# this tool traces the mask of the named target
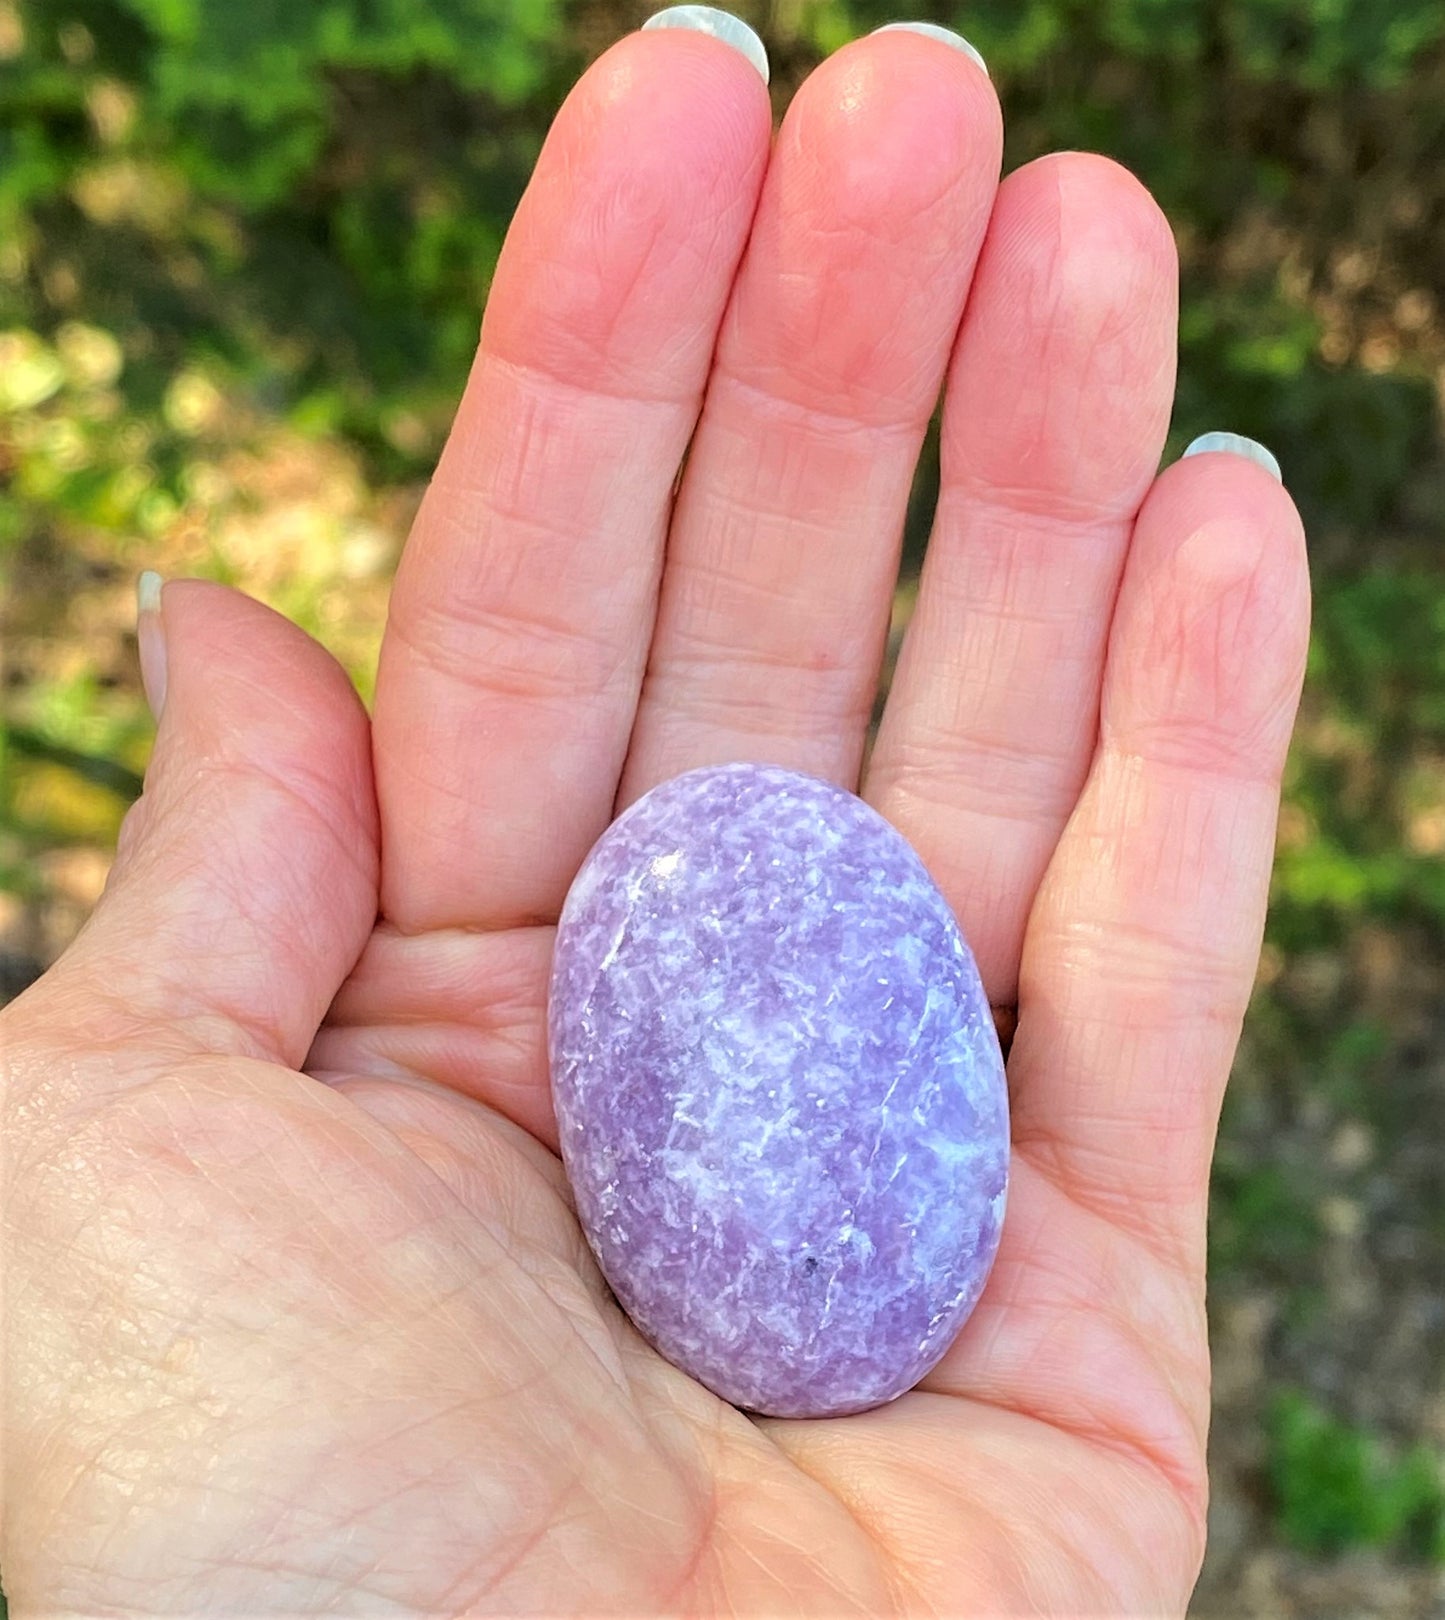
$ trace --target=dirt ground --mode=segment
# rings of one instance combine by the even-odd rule
[[[1424,1620],[1445,1615],[1445,1568],[1366,1550],[1313,1558],[1289,1547],[1280,1534],[1280,1505],[1270,1477],[1269,1411],[1279,1390],[1306,1390],[1332,1412],[1402,1450],[1420,1442],[1445,1448],[1445,1043],[1445,958],[1438,941],[1365,932],[1337,955],[1311,956],[1289,965],[1261,995],[1239,1056],[1219,1151],[1210,1292],[1215,1388],[1209,1557],[1192,1612],[1202,1620],[1296,1616],[1317,1620]],[[1275,1027],[1282,1010],[1324,1031],[1338,1028],[1346,1008],[1345,1027],[1388,1030],[1382,1043],[1363,1043],[1359,1057],[1331,1057],[1329,1040],[1290,1042]],[[1255,1217],[1242,1218],[1240,1206],[1263,1177],[1272,1191]]]

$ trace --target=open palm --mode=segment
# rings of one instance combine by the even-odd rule
[[[396,581],[372,723],[325,652],[267,610],[219,587],[180,581],[162,599],[168,685],[152,766],[103,901],[76,946],[6,1015],[6,1459],[1,1563],[15,1613],[1165,1613],[1182,1609],[1202,1555],[1208,1367],[1203,1306],[1204,1208],[1213,1131],[1259,944],[1281,765],[1298,693],[1308,606],[1297,516],[1270,474],[1238,455],[1199,455],[1155,478],[1172,401],[1176,278],[1170,232],[1140,185],[1103,159],[1061,154],[999,180],[1001,116],[986,74],[939,39],[887,32],[841,50],[802,87],[771,151],[765,88],[743,56],[695,31],[635,34],[594,64],[559,116],[504,250],[466,398]],[[660,1360],[611,1302],[571,1216],[548,1099],[543,1016],[552,927],[571,876],[617,806],[684,768],[727,759],[772,760],[858,787],[911,474],[944,381],[943,488],[917,607],[861,791],[911,839],[960,916],[994,1004],[1019,1009],[1010,1063],[1014,1175],[1001,1254],[980,1308],[922,1387],[877,1412],[817,1423],[749,1419]]]

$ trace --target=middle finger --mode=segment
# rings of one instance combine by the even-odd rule
[[[715,366],[673,519],[657,625],[621,796],[624,803],[681,770],[740,757],[786,765],[852,784],[856,781],[886,630],[909,488],[926,426],[936,401],[996,191],[1001,159],[1001,114],[989,79],[965,49],[910,32],[890,31],[854,43],[824,63],[798,91],[779,134],[747,252],[723,326]]]

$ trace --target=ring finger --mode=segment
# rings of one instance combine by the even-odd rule
[[[918,599],[871,763],[866,795],[913,843],[949,897],[972,944],[991,1001],[1014,1001],[1021,940],[1031,901],[1093,757],[1107,634],[1135,516],[1157,470],[1171,408],[1175,372],[1177,273],[1169,225],[1139,181],[1106,159],[1075,153],[1044,158],[1014,173],[1001,187],[949,378],[942,431],[942,489]]]

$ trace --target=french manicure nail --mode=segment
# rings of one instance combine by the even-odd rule
[[[961,51],[968,56],[987,74],[988,68],[982,55],[971,43],[958,33],[937,24],[926,22],[894,22],[875,29],[876,33],[899,31],[912,32],[947,45]]]
[[[137,644],[143,688],[154,718],[159,720],[165,702],[167,683],[167,658],[161,607],[162,577],[152,569],[141,573],[137,581]]]
[[[734,48],[756,68],[766,85],[769,81],[769,63],[764,45],[754,30],[739,18],[724,10],[704,5],[687,4],[669,7],[655,14],[642,24],[643,30],[666,29],[690,29],[709,35]]]
[[[1250,438],[1233,433],[1216,431],[1207,433],[1195,439],[1184,451],[1181,459],[1210,452],[1221,452],[1239,455],[1266,469],[1278,481],[1283,482],[1281,467],[1277,459],[1265,446]]]

